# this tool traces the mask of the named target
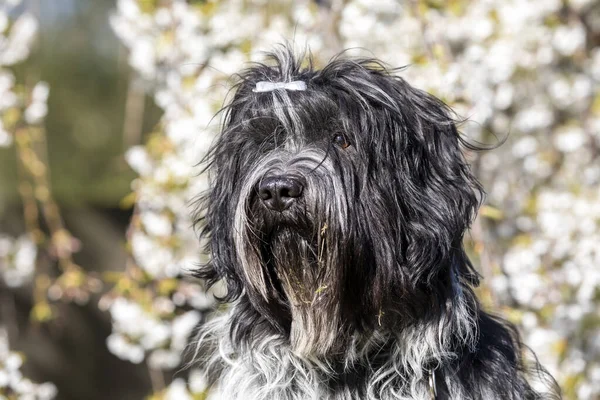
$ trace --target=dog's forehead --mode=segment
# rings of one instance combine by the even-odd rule
[[[316,85],[312,84],[305,91],[292,91],[282,88],[267,92],[256,92],[248,93],[245,100],[247,104],[246,110],[241,118],[246,121],[245,125],[250,131],[266,135],[276,133],[283,133],[292,137],[318,138],[327,133],[343,129],[341,108],[335,98]]]
[[[298,138],[302,141],[323,141],[338,133],[346,134],[354,143],[372,143],[372,138],[397,134],[400,129],[388,129],[393,126],[406,126],[406,113],[412,115],[413,102],[407,100],[408,85],[399,78],[392,75],[384,66],[373,59],[354,60],[350,59],[335,59],[321,69],[314,69],[312,65],[304,66],[289,53],[272,55],[274,65],[258,64],[242,73],[230,110],[227,128],[248,133],[258,139],[273,134],[280,138]]]

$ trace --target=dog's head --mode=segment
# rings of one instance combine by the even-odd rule
[[[433,96],[414,88],[375,60],[336,59],[317,71],[308,60],[306,68],[287,49],[270,56],[271,64],[253,66],[241,74],[233,99],[225,109],[224,127],[209,156],[212,190],[203,199],[200,215],[204,225],[203,234],[209,239],[210,263],[202,268],[199,275],[212,281],[224,279],[228,289],[226,300],[240,299],[231,334],[239,341],[267,331],[282,334],[299,354],[322,355],[340,352],[355,333],[387,328],[400,329],[442,310],[460,285],[477,279],[463,251],[462,240],[479,204],[481,189],[460,152],[462,142],[448,107]]]

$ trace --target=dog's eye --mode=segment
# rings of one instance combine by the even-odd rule
[[[344,149],[348,148],[350,145],[350,143],[344,134],[336,134],[333,139],[333,142],[337,145]]]

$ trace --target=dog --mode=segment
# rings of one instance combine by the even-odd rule
[[[513,325],[482,310],[473,290],[480,280],[463,247],[463,239],[485,194],[465,159],[462,149],[480,150],[459,135],[453,112],[439,99],[413,87],[377,59],[355,59],[338,56],[318,71],[309,57],[297,56],[285,45],[269,55],[265,64],[255,64],[240,74],[231,102],[224,109],[223,127],[206,158],[213,188],[200,199],[197,218],[211,260],[198,268],[196,275],[211,284],[223,280],[227,291],[221,301],[230,305],[201,329],[196,352],[201,355],[218,399],[278,400],[523,399],[559,399],[561,394],[554,380],[524,348]]]

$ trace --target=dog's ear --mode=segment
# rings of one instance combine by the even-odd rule
[[[238,297],[243,290],[235,272],[236,260],[232,244],[231,220],[233,219],[233,211],[232,207],[234,192],[232,185],[235,180],[229,178],[235,175],[235,162],[223,162],[227,155],[219,142],[210,151],[204,161],[208,165],[207,169],[211,171],[211,180],[218,184],[212,183],[210,189],[197,198],[194,219],[194,224],[199,233],[200,240],[205,244],[204,252],[209,255],[208,260],[199,266],[194,272],[195,276],[206,281],[209,287],[224,278],[227,285],[227,294],[224,300],[229,301]]]
[[[337,101],[351,139],[361,157],[356,163],[360,168],[354,205],[356,216],[351,222],[357,226],[353,230],[375,240],[371,243],[373,264],[378,266],[371,280],[374,288],[392,287],[403,288],[410,281],[414,286],[433,285],[435,276],[443,276],[449,286],[453,269],[460,279],[477,285],[477,274],[470,265],[462,245],[463,236],[474,218],[483,196],[481,186],[472,173],[463,153],[463,149],[479,149],[459,136],[452,110],[436,97],[415,88],[399,77],[395,76],[378,61],[373,59],[351,60],[337,59],[326,66],[313,80],[314,84],[322,87]],[[375,290],[373,303],[377,306],[383,302],[380,295]]]
[[[448,271],[453,268],[476,285],[477,278],[464,252],[462,243],[464,234],[471,225],[484,194],[481,185],[474,176],[463,154],[463,149],[478,150],[459,135],[453,113],[448,106],[434,96],[413,87],[399,78],[389,77],[394,83],[393,98],[397,100],[398,113],[391,116],[391,125],[401,125],[397,128],[405,134],[398,144],[396,158],[400,160],[397,172],[401,177],[400,197],[405,215],[405,226],[400,228],[405,244],[405,261],[410,269],[413,281],[425,278],[428,283],[442,269]]]
[[[235,106],[242,94],[238,91],[230,105],[223,108],[219,113],[223,114],[224,123],[221,131],[203,160],[201,164],[205,166],[204,173],[209,173],[211,182],[210,188],[197,199],[194,222],[195,227],[199,230],[200,239],[205,245],[204,253],[209,255],[207,262],[199,266],[195,271],[195,276],[206,281],[209,287],[220,280],[224,280],[227,288],[227,293],[223,300],[231,301],[239,297],[243,291],[243,284],[240,278],[241,274],[233,239],[235,233],[233,225],[234,215],[239,193],[236,187],[244,178],[240,175],[244,165],[249,165],[252,161],[247,158],[253,153],[243,150],[249,143],[238,132],[241,128],[241,121],[238,115],[239,111]]]
[[[477,284],[477,276],[471,267],[462,246],[463,237],[475,216],[483,196],[483,190],[471,171],[462,149],[479,149],[459,136],[452,110],[439,99],[410,85],[402,79],[392,75],[376,61],[367,60],[362,62],[351,64],[346,75],[339,74],[335,84],[350,98],[358,99],[348,118],[355,121],[357,130],[363,133],[357,138],[357,146],[364,146],[364,154],[369,154],[365,176],[374,195],[365,202],[379,201],[382,207],[367,207],[366,214],[379,222],[364,229],[372,230],[370,237],[389,237],[390,233],[396,237],[395,250],[387,248],[376,249],[376,257],[381,257],[383,261],[399,260],[408,272],[401,277],[385,277],[384,281],[401,279],[405,284],[407,278],[415,284],[430,283],[442,270],[448,274],[452,268],[473,284]],[[389,216],[374,215],[372,209],[388,209]],[[391,185],[392,189],[379,187],[383,184]],[[349,100],[343,104],[348,109]]]

